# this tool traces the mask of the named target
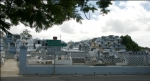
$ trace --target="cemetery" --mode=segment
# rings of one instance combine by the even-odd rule
[[[53,37],[53,39],[43,39],[45,40],[37,39],[32,39],[31,37],[25,36],[23,39],[21,35],[19,35],[7,34],[5,39],[1,39],[5,42],[4,43],[1,47],[2,48],[7,46],[8,48],[4,55],[7,58],[15,58],[19,65],[19,74],[150,74],[150,52],[142,51],[135,52],[129,51],[127,51],[125,46],[121,43],[122,39],[117,36],[110,35],[108,36],[103,36],[100,38],[96,38],[82,41],[75,43],[71,42],[66,44],[61,40],[57,40],[57,37]]]

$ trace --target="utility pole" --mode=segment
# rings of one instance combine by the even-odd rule
[[[60,36],[60,41],[61,39],[61,34]]]
[[[55,74],[55,62],[56,54],[54,52],[54,76]],[[56,52],[56,48],[55,46],[55,50]]]
[[[61,40],[61,34],[60,36],[60,42]]]

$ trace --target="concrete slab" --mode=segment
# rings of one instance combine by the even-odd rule
[[[3,66],[1,68],[1,77],[6,77],[9,76],[7,77],[12,76],[18,76],[19,74],[19,70],[17,62],[15,59],[7,59]]]

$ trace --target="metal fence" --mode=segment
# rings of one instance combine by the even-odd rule
[[[131,53],[133,54],[127,53],[116,53],[113,55],[108,54],[104,54],[98,55],[96,54],[92,56],[88,56],[88,54],[84,52],[68,52],[65,56],[64,54],[64,59],[62,60],[69,60],[67,59],[71,56],[73,64],[74,63],[82,63],[88,65],[102,64],[107,66],[111,65],[112,66],[120,65],[118,66],[150,66],[150,54],[142,53]],[[54,58],[55,57],[51,56],[48,55],[43,52],[39,53],[30,53],[30,55],[34,57],[37,56],[42,57],[44,61],[45,60],[53,60]],[[61,61],[61,57],[59,56],[57,56],[59,61],[60,59]]]
[[[88,64],[92,64],[93,65],[99,63],[99,64],[102,63],[100,64],[111,65],[119,65],[134,66],[149,66],[150,64],[150,54],[135,54],[124,53],[120,54],[116,54],[116,58],[115,55],[111,56],[107,54],[104,54],[98,57],[97,56],[93,57],[95,56],[91,57],[88,57],[87,62],[88,60]],[[91,58],[95,58],[95,60],[91,60]]]

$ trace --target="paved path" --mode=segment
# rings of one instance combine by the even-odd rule
[[[83,76],[75,75],[77,76],[73,75],[71,76],[69,75],[63,75],[53,76],[51,75],[47,76],[49,75],[45,76],[47,75],[43,76],[34,76],[36,75],[32,76],[28,75],[28,76],[12,77],[3,77],[2,76],[1,81],[150,81],[150,75],[95,75]]]
[[[19,72],[19,70],[17,62],[15,59],[7,59],[3,66],[1,68],[1,77],[15,76],[18,76]]]

